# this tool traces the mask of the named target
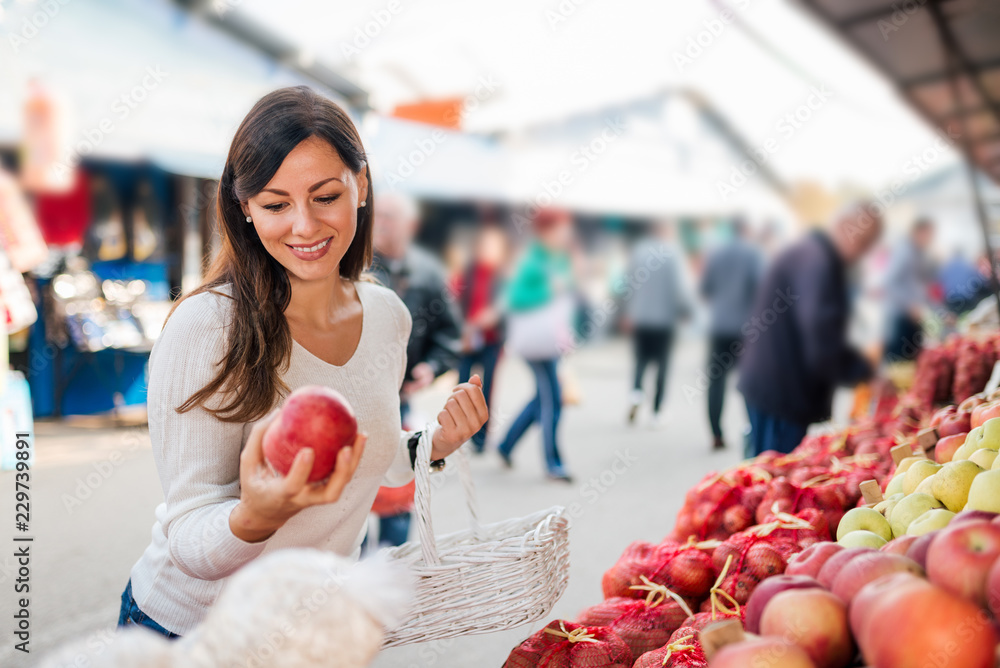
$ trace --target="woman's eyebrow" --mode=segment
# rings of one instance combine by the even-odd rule
[[[308,188],[308,192],[311,193],[330,181],[343,181],[338,177],[330,177],[314,184]],[[278,195],[288,197],[289,193],[282,190],[271,188],[264,188],[261,192],[270,192]]]

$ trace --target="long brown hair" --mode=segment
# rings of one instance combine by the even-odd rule
[[[219,184],[216,207],[221,243],[220,251],[208,271],[204,284],[184,298],[205,292],[226,295],[217,289],[229,284],[233,303],[231,320],[227,323],[229,345],[217,376],[175,410],[183,413],[199,406],[225,422],[250,422],[263,416],[272,408],[279,394],[289,389],[280,377],[291,361],[292,337],[284,312],[290,302],[291,288],[286,269],[266,251],[252,224],[248,224],[240,205],[264,189],[286,157],[302,141],[313,136],[326,140],[353,173],[364,171],[369,183],[365,207],[358,209],[356,234],[339,265],[340,276],[356,281],[372,260],[372,228],[373,192],[371,176],[359,134],[349,117],[339,106],[303,85],[276,90],[259,100],[244,119],[234,137]],[[219,392],[226,398],[220,405],[209,405],[209,400]]]

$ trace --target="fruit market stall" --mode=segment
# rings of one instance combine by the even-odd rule
[[[998,355],[1000,334],[957,335],[920,353],[911,387],[899,396],[882,392],[869,416],[841,429],[811,434],[788,456],[769,451],[725,471],[711,473],[689,490],[672,530],[661,543],[634,542],[606,572],[601,583],[604,597],[572,619],[553,620],[512,651],[505,666],[748,666],[840,668],[925,666],[983,668],[996,666],[1000,607],[1000,393],[991,377]]]

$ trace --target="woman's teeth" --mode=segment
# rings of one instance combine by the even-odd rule
[[[330,239],[329,238],[311,247],[291,246],[296,250],[303,252],[314,252],[319,250],[325,247],[329,243]]]

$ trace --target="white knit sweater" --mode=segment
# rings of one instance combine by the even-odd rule
[[[182,414],[174,410],[213,378],[226,349],[225,328],[232,303],[228,297],[205,293],[186,299],[173,313],[151,352],[149,371],[148,417],[152,448],[165,499],[155,510],[152,540],[131,571],[133,594],[141,610],[164,628],[184,636],[201,621],[234,570],[265,553],[287,547],[313,547],[356,557],[364,536],[367,518],[379,485],[399,486],[413,479],[406,443],[410,435],[401,430],[398,393],[405,373],[406,347],[412,324],[407,308],[392,291],[372,283],[355,283],[363,310],[362,334],[354,356],[342,367],[328,364],[294,342],[289,367],[282,377],[291,390],[314,383],[335,388],[347,398],[356,412],[360,430],[369,434],[365,452],[356,472],[338,502],[303,509],[267,540],[252,544],[233,536],[227,519],[240,497],[239,456],[253,425],[219,421],[200,407]]]

